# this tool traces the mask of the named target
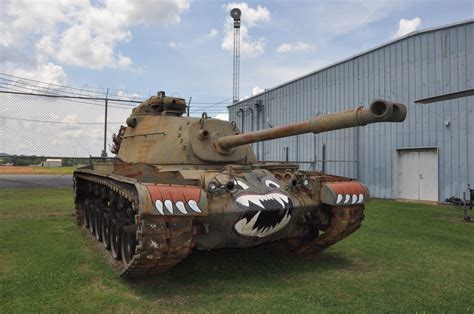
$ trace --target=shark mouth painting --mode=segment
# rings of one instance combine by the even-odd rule
[[[237,197],[235,201],[239,208],[246,210],[234,225],[234,230],[239,236],[257,238],[261,238],[266,237],[279,231],[287,225],[291,218],[291,213],[293,206],[293,201],[286,195],[277,191],[264,194],[245,194]]]

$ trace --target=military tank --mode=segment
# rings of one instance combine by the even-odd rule
[[[241,134],[235,123],[209,118],[204,113],[201,118],[183,116],[186,110],[185,99],[170,97],[161,92],[134,108],[114,140],[113,151],[118,154],[117,162],[97,163],[74,171],[74,190],[77,222],[89,231],[115,259],[123,262],[122,277],[131,278],[163,272],[179,263],[195,250],[209,250],[223,248],[245,248],[273,242],[297,253],[320,251],[340,241],[358,229],[364,217],[364,205],[369,199],[369,191],[365,185],[353,179],[312,171],[301,171],[295,163],[260,163],[249,144],[305,133],[318,133],[382,122],[403,122],[407,113],[405,105],[377,99],[368,106],[315,117],[306,121]]]

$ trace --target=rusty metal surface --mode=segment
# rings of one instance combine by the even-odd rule
[[[355,205],[357,206],[338,207],[336,206],[329,208],[332,216],[329,228],[320,236],[316,237],[311,241],[309,241],[300,246],[296,251],[300,254],[305,254],[320,251],[342,240],[354,232],[360,227],[364,217],[364,205]]]
[[[249,143],[310,132],[316,133],[379,122],[400,122],[406,117],[406,109],[403,105],[382,101],[375,101],[367,108],[359,107],[352,110],[317,117],[303,122],[240,135],[235,123],[208,118],[205,114],[200,118],[181,117],[186,107],[184,100],[165,96],[161,93],[135,108],[121,132],[117,162],[101,163],[74,172],[76,215],[78,223],[87,227],[106,248],[112,246],[112,257],[119,258],[118,248],[120,239],[124,265],[122,276],[128,278],[163,272],[175,265],[191,253],[192,249],[206,250],[229,247],[242,248],[273,242],[299,242],[298,252],[302,253],[321,250],[343,239],[359,228],[363,219],[364,204],[370,196],[367,187],[353,179],[329,175],[314,171],[301,171],[296,164],[286,163],[262,164],[257,161]],[[106,231],[112,234],[100,235]]]
[[[325,204],[339,206],[344,205],[365,204],[369,199],[369,195],[368,188],[361,183],[354,181],[344,181],[340,182],[323,183],[321,191],[321,202]]]
[[[127,265],[124,265],[121,276],[125,278],[131,278],[160,273],[165,271],[174,266],[181,261],[191,253],[192,245],[192,217],[168,217],[162,216],[136,215],[135,218],[137,244],[133,257]],[[132,185],[126,183],[99,176],[84,174],[77,174],[75,181],[75,190],[80,188],[78,180],[84,180],[84,182],[93,182],[99,186],[115,192],[125,199],[131,202],[133,207],[138,207],[138,196]],[[79,225],[82,225],[84,220],[84,200],[79,199],[76,192],[75,202],[76,204],[76,218]]]
[[[382,122],[400,122],[405,119],[407,111],[405,105],[382,100],[373,101],[368,107],[359,107],[345,111],[331,114],[318,116],[306,121],[281,126],[238,135],[232,135],[221,137],[216,144],[223,149],[228,149],[242,145],[284,137],[307,133],[318,133],[359,126],[363,126],[368,124]]]

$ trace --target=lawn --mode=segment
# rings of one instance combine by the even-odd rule
[[[33,190],[0,190],[0,312],[98,312],[137,312],[156,311],[179,312],[369,312],[474,312],[474,224],[462,223],[462,212],[451,207],[374,200],[368,206],[363,227],[353,235],[322,253],[302,257],[266,248],[197,252],[166,274],[139,282],[129,283],[118,278],[119,271],[111,266],[109,258],[84,231],[78,228],[73,217],[72,193],[70,189],[37,189]]]

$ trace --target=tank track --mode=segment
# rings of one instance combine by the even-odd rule
[[[113,241],[113,235],[111,231],[111,226],[113,219],[119,226],[118,233],[121,239],[120,244],[121,257],[124,267],[120,276],[128,279],[161,273],[166,271],[180,262],[191,253],[193,233],[192,217],[169,217],[146,215],[140,215],[138,208],[138,197],[136,189],[133,184],[105,177],[84,173],[76,173],[74,177],[76,216],[78,224],[88,228],[91,233],[95,235],[96,239],[102,242],[107,250],[105,239],[97,235],[103,231],[97,227],[91,227],[91,225],[102,225],[90,219],[95,212],[100,218],[105,214],[108,218],[109,226],[110,240]],[[112,247],[112,255],[118,259],[114,251]],[[128,239],[125,246],[123,239]],[[131,252],[128,255],[123,252]],[[129,258],[124,258],[126,254]]]
[[[364,217],[364,205],[356,205],[358,206],[336,207],[331,207],[330,210],[331,217],[330,226],[324,233],[304,243],[297,248],[296,252],[300,254],[304,254],[321,251],[330,246],[342,240],[354,232],[360,227]]]

